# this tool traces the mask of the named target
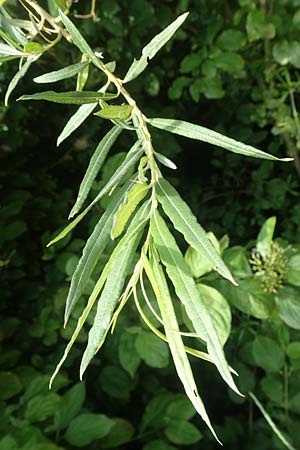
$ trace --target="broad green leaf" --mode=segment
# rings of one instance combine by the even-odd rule
[[[221,344],[224,346],[230,334],[231,328],[231,312],[230,307],[227,301],[221,293],[217,290],[212,287],[208,286],[204,284],[196,284],[201,296],[204,300],[208,311],[211,317],[218,335]]]
[[[40,55],[36,55],[28,57],[26,62],[24,63],[20,69],[14,76],[11,80],[7,89],[5,97],[5,103],[6,107],[8,105],[8,101],[11,94],[19,82],[25,75],[33,62],[37,60],[41,55],[39,54]]]
[[[172,419],[165,429],[165,433],[167,437],[172,443],[180,445],[189,445],[196,444],[203,436],[197,428],[192,424],[184,420]]]
[[[266,411],[263,406],[252,392],[249,392],[249,395],[252,399],[263,415],[267,423],[268,423],[272,430],[278,437],[283,444],[290,450],[296,450],[295,447],[290,444],[283,435],[278,428],[274,422]]]
[[[155,152],[155,156],[158,161],[165,166],[173,170],[176,170],[177,168],[177,167],[173,161],[172,161],[168,158],[161,154],[157,152]]]
[[[72,38],[74,44],[79,48],[82,53],[88,56],[92,63],[101,69],[104,64],[100,62],[100,61],[96,56],[89,45],[76,27],[68,17],[60,11],[60,15],[63,23],[70,34]]]
[[[145,270],[156,296],[163,321],[168,342],[175,366],[179,377],[184,387],[186,393],[194,407],[204,421],[210,429],[215,438],[218,440],[211,424],[203,403],[199,395],[192,371],[181,336],[179,332],[180,331],[175,311],[163,270],[158,261],[154,250],[152,252],[151,265],[145,256],[143,256],[143,263]]]
[[[121,235],[126,226],[127,223],[133,213],[140,202],[144,199],[147,194],[149,189],[149,185],[139,183],[135,183],[132,187],[127,193],[125,201],[119,208],[117,212],[115,213],[113,226],[111,232],[111,238],[114,239]]]
[[[26,408],[24,414],[25,419],[32,423],[37,422],[41,422],[49,418],[54,416],[56,412],[59,407],[61,400],[60,395],[53,393],[45,395],[38,395],[29,400],[27,404],[26,403]]]
[[[153,58],[156,54],[169,40],[186,19],[189,13],[184,13],[168,26],[160,33],[153,38],[143,49],[141,58],[138,60],[134,60],[129,69],[124,79],[124,84],[134,79],[144,71],[148,64],[149,60]]]
[[[121,335],[120,342],[118,348],[118,355],[121,365],[131,376],[133,378],[138,367],[141,361],[141,359],[135,348],[135,335],[129,332],[125,332]]]
[[[168,367],[169,363],[169,352],[168,345],[156,336],[151,332],[142,330],[138,335],[135,342],[135,347],[139,356],[149,367],[158,368],[163,368]]]
[[[286,281],[291,284],[295,286],[300,286],[300,253],[295,253],[288,261],[288,270],[286,276]]]
[[[278,373],[282,367],[284,363],[284,354],[279,346],[276,341],[266,336],[257,335],[253,343],[252,347],[253,357],[256,364],[267,372],[271,372]]]
[[[73,418],[78,415],[84,402],[86,393],[85,392],[85,384],[82,382],[80,382],[71,387],[62,397],[61,402],[55,416],[55,424],[56,430],[61,430],[67,427]]]
[[[119,127],[115,126],[104,136],[96,148],[94,153],[90,160],[88,168],[80,185],[79,192],[75,204],[71,210],[70,217],[73,217],[80,209],[86,199],[95,180],[109,151],[120,134],[122,130]]]
[[[88,445],[97,439],[103,438],[109,433],[112,428],[114,424],[113,420],[112,420],[105,415],[99,414],[86,413],[80,415],[73,419],[68,428],[65,435],[65,438],[70,445],[77,447],[83,447]]]
[[[131,114],[133,107],[132,105],[110,105],[106,107],[95,113],[95,115],[108,119],[119,119],[123,120],[129,118]]]
[[[131,441],[133,437],[135,431],[132,424],[128,421],[121,418],[113,418],[114,424],[108,435],[101,439],[101,448],[105,449],[109,449],[113,448],[118,449],[122,448],[125,444]]]
[[[175,419],[188,420],[195,416],[196,412],[196,411],[193,405],[186,395],[182,394],[177,394],[171,401],[166,411],[166,416]]]
[[[11,372],[6,372],[2,371],[1,373],[0,371],[0,401],[9,399],[15,396],[21,392],[23,388],[22,384],[18,376]]]
[[[88,342],[87,346],[82,358],[80,369],[80,380],[91,360],[102,345],[104,341],[108,331],[114,311],[117,305],[121,295],[125,280],[129,270],[132,265],[135,252],[141,238],[142,232],[147,220],[148,208],[143,205],[133,219],[126,235],[123,237],[118,246],[118,255],[115,260],[108,273],[106,283],[98,302],[97,309],[93,325],[89,333]]]
[[[273,237],[276,224],[276,217],[274,216],[266,220],[263,225],[258,235],[256,247],[258,252],[264,257],[266,256],[270,249],[270,247]]]
[[[232,152],[248,156],[272,160],[288,161],[292,161],[294,158],[279,158],[257,149],[249,145],[247,145],[228,137],[214,131],[198,125],[179,120],[156,118],[148,119],[150,124],[155,127],[164,130],[190,138],[209,143],[213,145],[221,147]]]
[[[265,292],[262,284],[258,277],[251,277],[240,281],[238,287],[234,287],[229,283],[221,279],[217,286],[226,299],[239,310],[258,319],[266,319],[270,317],[274,311],[275,305],[274,300],[272,295]]]
[[[25,95],[21,96],[18,100],[44,100],[57,103],[66,104],[74,104],[78,105],[89,104],[94,103],[101,99],[111,99],[116,97],[118,95],[107,93],[98,92],[80,91],[60,92],[50,91],[43,92],[30,95]]]
[[[292,359],[300,359],[300,341],[294,341],[289,344],[286,351],[287,355]]]
[[[88,61],[84,62],[80,62],[66,67],[62,69],[50,72],[34,78],[33,80],[37,83],[51,83],[70,78],[76,75],[83,69],[87,66],[88,66]]]
[[[241,246],[232,246],[234,247],[227,248],[222,255],[223,259],[226,264],[230,269],[234,276],[239,279],[248,278],[253,278],[253,273],[250,266],[247,256],[246,249]]]
[[[164,221],[156,210],[151,217],[150,226],[155,245],[159,252],[160,257],[175,288],[176,294],[185,307],[187,313],[193,324],[195,330],[198,334],[200,338],[206,341],[209,355],[211,356],[223,379],[236,393],[240,394],[234,382],[214,325],[205,305],[205,303],[200,294],[174,238],[170,232]]]
[[[281,288],[275,296],[276,302],[277,307],[280,319],[290,327],[297,330],[300,330],[300,290],[289,286],[284,286],[286,287]]]
[[[66,324],[73,309],[82,294],[101,255],[110,239],[110,233],[113,223],[114,214],[122,203],[126,192],[132,186],[132,182],[125,184],[117,194],[113,196],[106,210],[101,217],[98,223],[95,227],[91,235],[87,241],[76,269],[73,274],[68,295],[66,302],[65,319],[65,324]]]
[[[212,266],[220,275],[229,280],[234,284],[236,284],[229,270],[217,252],[214,246],[208,237],[204,229],[200,225],[187,204],[183,200],[174,188],[163,178],[159,178],[157,185],[157,193],[158,199],[167,215],[171,220],[175,228],[183,234],[187,242],[196,250],[200,252],[208,259]]]
[[[198,278],[203,275],[207,273],[212,271],[212,266],[208,259],[203,253],[196,250],[190,246],[187,250],[184,257],[186,262],[191,270],[193,277]],[[218,240],[212,232],[207,232],[206,234],[208,239],[211,241],[217,252],[220,256],[220,246]]]
[[[107,365],[101,370],[100,374],[99,379],[102,391],[106,393],[113,398],[124,399],[129,400],[130,391],[132,386],[132,382],[127,372],[126,372],[119,366]]]

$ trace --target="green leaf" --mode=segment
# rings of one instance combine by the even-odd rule
[[[24,56],[24,53],[11,46],[6,44],[0,43],[0,55],[1,57],[12,56],[20,56],[18,57]]]
[[[0,441],[0,446],[1,450],[16,450],[18,449],[18,445],[16,440],[12,437],[9,435],[5,435]]]
[[[63,11],[68,11],[72,3],[72,0],[51,0],[54,2],[58,9],[62,10]]]
[[[128,442],[130,442],[133,437],[134,433],[134,429],[132,425],[129,421],[119,418],[113,418],[114,424],[108,435],[105,436],[101,441],[101,448],[105,449],[109,449],[114,448],[118,449],[122,446]]]
[[[101,370],[99,378],[100,383],[102,391],[108,394],[111,398],[125,399],[129,399],[130,392],[131,386],[131,381],[128,373],[118,366],[107,365]]]
[[[183,200],[174,188],[163,178],[159,178],[157,185],[157,193],[158,199],[167,215],[171,220],[175,228],[183,234],[187,242],[196,250],[200,252],[208,259],[212,266],[220,275],[236,284],[230,272],[222,260],[212,243],[207,236],[206,232],[200,225],[187,204]]]
[[[97,309],[93,325],[89,333],[88,342],[86,349],[82,358],[80,369],[80,380],[91,360],[102,345],[104,341],[111,323],[112,317],[121,295],[125,280],[129,270],[133,263],[134,254],[141,238],[142,232],[147,220],[148,210],[148,205],[143,205],[134,217],[126,234],[118,244],[118,254],[108,273],[106,283],[98,302]]]
[[[76,89],[76,91],[82,91],[84,88],[87,82],[89,75],[89,71],[90,67],[89,64],[89,60],[87,56],[83,54],[81,60],[82,63],[85,63],[85,65],[79,72],[77,76]]]
[[[149,185],[139,183],[135,183],[132,187],[127,193],[125,198],[125,202],[121,205],[116,213],[115,213],[113,225],[111,232],[111,238],[114,239],[121,235],[124,230],[126,226],[128,221],[138,205],[145,197],[147,194],[149,189]]]
[[[292,287],[286,286],[279,290],[275,297],[279,316],[283,322],[293,329],[300,330],[300,291],[297,289]]]
[[[278,345],[275,340],[265,336],[256,336],[252,348],[253,356],[256,364],[267,372],[271,372],[278,373],[282,367],[284,363],[284,353]]]
[[[229,267],[232,271],[233,275],[239,279],[252,277],[253,275],[248,259],[246,255],[246,251],[244,247],[240,246],[234,246],[225,250],[222,256],[224,261]]]
[[[266,319],[270,317],[274,311],[275,306],[273,296],[265,292],[261,281],[255,277],[240,280],[238,288],[223,280],[218,283],[218,288],[229,302],[239,310],[258,319]]]
[[[32,423],[37,422],[41,422],[49,418],[54,416],[56,412],[60,405],[61,399],[59,395],[51,393],[47,395],[38,395],[29,400],[26,406],[24,416],[28,421]]]
[[[0,400],[6,400],[11,398],[18,394],[22,391],[23,387],[21,382],[18,376],[11,372],[0,372]]]
[[[89,65],[88,61],[84,62],[81,62],[65,67],[62,69],[50,72],[34,78],[33,80],[37,83],[51,83],[70,78],[76,75],[83,69]]]
[[[94,114],[96,115],[106,119],[121,119],[121,120],[129,118],[131,114],[133,107],[132,105],[110,105],[105,107],[99,111]]]
[[[72,419],[78,415],[84,402],[86,393],[85,390],[85,384],[82,382],[80,382],[71,387],[63,396],[60,404],[55,416],[55,422],[56,430],[62,430],[68,426]]]
[[[151,233],[153,237],[155,245],[159,252],[160,257],[175,288],[176,293],[178,297],[184,305],[187,313],[193,324],[195,330],[199,337],[206,341],[209,355],[211,356],[222,377],[226,382],[235,392],[240,394],[234,382],[231,374],[221,345],[216,331],[211,318],[208,312],[204,302],[198,290],[175,240],[169,231],[165,223],[156,210],[151,218],[150,225]]]
[[[162,129],[177,134],[193,139],[194,139],[209,143],[213,145],[221,147],[232,152],[248,156],[272,160],[291,161],[293,158],[281,158],[281,159],[250,146],[223,135],[207,128],[180,120],[170,119],[154,118],[148,120],[151,125],[157,128]]]
[[[120,341],[118,348],[118,354],[121,365],[133,378],[135,374],[138,367],[140,363],[141,359],[135,348],[135,335],[128,332],[124,332],[121,336]]]
[[[66,227],[53,239],[47,244],[48,247],[59,241],[72,231],[76,226],[85,216],[96,203],[106,194],[110,192],[112,188],[116,186],[130,171],[132,167],[137,161],[140,157],[144,149],[136,150],[139,145],[138,141],[132,148],[129,152],[125,160],[117,170],[110,180],[101,190],[92,202]]]
[[[79,192],[75,204],[71,210],[70,217],[73,217],[80,209],[86,199],[95,180],[111,148],[123,129],[116,126],[114,126],[102,139],[97,146],[93,155],[90,160],[88,168],[80,185]]]
[[[11,80],[7,89],[5,97],[5,103],[6,107],[8,105],[8,101],[11,94],[19,82],[25,75],[33,62],[34,62],[42,55],[38,54],[40,55],[31,56],[27,58],[27,60],[21,67]]]
[[[77,447],[82,447],[90,444],[95,440],[105,437],[110,431],[114,425],[113,420],[109,419],[106,415],[98,414],[85,413],[80,415],[74,419],[73,419],[68,428],[65,435],[65,438],[70,445]]]
[[[151,266],[145,256],[143,256],[143,264],[148,277],[151,283],[157,299],[170,349],[178,375],[184,387],[186,393],[192,404],[203,420],[207,425],[216,439],[218,439],[213,429],[201,398],[199,395],[192,371],[181,336],[179,332],[180,331],[175,311],[163,270],[157,260],[155,250],[152,251]],[[168,408],[171,417],[174,410],[174,404],[171,403]]]
[[[170,160],[170,159],[161,154],[157,152],[155,152],[155,157],[160,163],[169,168],[176,171],[177,167],[174,162]]]
[[[289,358],[294,359],[300,359],[300,343],[299,341],[297,342],[293,342],[288,345],[286,352],[289,357]]]
[[[135,347],[139,356],[149,367],[159,368],[163,368],[168,367],[169,363],[169,350],[167,344],[161,340],[151,332],[142,330],[137,337],[135,343]]]
[[[258,252],[264,257],[266,256],[270,249],[270,247],[273,237],[276,224],[276,217],[274,216],[266,220],[261,229],[258,235],[257,240],[256,247]]]
[[[252,392],[249,392],[249,395],[260,410],[264,417],[266,421],[269,425],[274,433],[275,433],[282,443],[290,450],[296,450],[286,439],[280,431],[269,415],[266,411],[263,406]]]
[[[218,335],[221,344],[224,346],[230,334],[231,328],[231,311],[229,305],[227,301],[221,293],[212,287],[208,286],[204,284],[196,284],[201,296],[204,300],[208,311],[211,317]]]
[[[63,23],[70,34],[72,38],[73,42],[80,50],[83,54],[87,55],[93,64],[97,67],[101,69],[104,65],[96,56],[89,45],[76,27],[68,17],[60,11],[60,16],[62,20]]]
[[[141,58],[138,60],[134,60],[127,73],[124,79],[124,84],[134,79],[144,71],[148,64],[149,60],[153,58],[156,54],[169,40],[186,19],[189,13],[184,13],[168,26],[160,33],[153,38],[143,49]]]
[[[93,110],[95,109],[98,104],[99,103],[95,103],[91,104],[86,104],[79,107],[78,109],[70,118],[60,134],[57,140],[57,147],[78,128],[79,128],[82,123],[86,120],[88,116],[92,114]]]
[[[286,281],[291,284],[295,286],[300,286],[300,253],[298,253],[294,255],[288,260],[288,270],[286,276]]]
[[[262,390],[267,397],[274,402],[279,403],[279,404],[283,402],[284,397],[282,380],[280,375],[274,374],[272,373],[267,375],[267,376],[263,378],[260,384]]]
[[[189,445],[196,444],[203,437],[199,430],[192,424],[184,420],[180,420],[172,419],[166,428],[165,433],[167,437],[172,443],[180,445]]]
[[[24,52],[28,54],[32,54],[41,53],[44,51],[44,47],[40,44],[37,42],[29,42],[24,45]]]
[[[196,411],[193,405],[189,400],[188,397],[182,394],[177,394],[172,400],[167,408],[166,413],[167,416],[174,419],[187,420],[191,419],[196,413]]]
[[[106,210],[101,217],[98,223],[95,227],[91,235],[87,241],[76,269],[72,277],[70,288],[66,302],[65,319],[65,324],[66,324],[74,307],[78,301],[83,292],[85,287],[90,279],[92,273],[102,253],[105,249],[110,237],[110,233],[113,223],[113,218],[115,213],[123,201],[124,195],[133,183],[131,182],[125,184],[121,189],[111,200]]]
[[[212,271],[212,266],[208,259],[203,253],[196,250],[190,246],[187,250],[184,257],[186,262],[190,269],[193,277],[198,278],[207,273]],[[217,252],[220,256],[220,246],[218,240],[212,232],[207,232],[206,234],[208,239],[211,241]]]
[[[224,30],[218,38],[217,37],[216,45],[224,50],[233,51],[239,50],[240,49],[245,45],[246,41],[246,40],[243,34],[238,30],[232,29],[227,29],[229,30]]]
[[[112,99],[116,97],[116,94],[104,93],[100,92],[80,91],[61,92],[49,91],[38,93],[30,95],[25,95],[21,96],[18,100],[44,100],[57,103],[66,104],[74,104],[78,105],[89,104],[94,103],[101,99]]]

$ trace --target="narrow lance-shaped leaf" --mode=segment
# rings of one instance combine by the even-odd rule
[[[223,148],[232,152],[247,156],[272,160],[289,161],[293,158],[278,158],[274,156],[248,145],[247,145],[228,137],[214,131],[198,125],[179,120],[156,118],[148,119],[150,124],[155,127],[164,130],[190,138],[209,143]]]
[[[62,69],[50,72],[34,78],[33,81],[37,83],[51,83],[70,78],[76,75],[83,69],[87,66],[88,66],[88,61],[84,62],[80,62],[75,64],[73,64]]]
[[[140,143],[137,141],[130,150],[126,158],[125,159],[115,172],[106,185],[102,188],[93,201],[87,208],[91,209],[90,208],[102,198],[106,194],[110,193],[111,189],[116,187],[124,178],[127,175],[143,153],[143,149],[139,149]],[[73,217],[74,213],[72,209],[69,218]]]
[[[176,31],[182,24],[186,19],[189,13],[187,12],[180,16],[160,33],[153,38],[143,49],[141,58],[138,60],[134,60],[129,69],[124,79],[124,84],[136,78],[139,74],[143,72],[146,67],[147,67],[149,59],[152,59],[155,55],[170,39]]]
[[[149,189],[149,185],[139,183],[135,183],[127,194],[124,202],[119,208],[114,217],[113,226],[111,232],[111,238],[114,239],[121,235],[126,226],[127,223],[133,213],[140,202],[144,199],[147,194]]]
[[[11,46],[6,44],[0,43],[0,56],[20,56],[18,57],[24,56],[24,53]]]
[[[78,264],[72,276],[71,283],[66,302],[65,315],[65,326],[72,311],[82,294],[85,288],[101,255],[105,249],[107,244],[110,240],[110,233],[113,225],[114,215],[124,200],[124,196],[133,184],[133,182],[128,182],[113,196],[107,208],[96,225],[83,250],[83,252]]]
[[[106,281],[108,275],[112,267],[115,267],[117,261],[122,251],[124,246],[132,239],[139,230],[140,229],[133,228],[130,233],[127,233],[124,237],[118,244],[115,248],[109,260],[103,270],[89,298],[86,306],[78,320],[76,327],[70,341],[69,342],[66,347],[62,357],[57,366],[50,380],[50,388],[55,378],[67,357],[81,330],[97,299],[100,292]],[[144,226],[144,222],[138,225],[140,226]]]
[[[25,75],[33,62],[37,60],[41,55],[39,54],[40,55],[36,55],[28,57],[26,62],[24,63],[20,69],[14,76],[11,80],[8,87],[5,97],[5,105],[7,106],[9,98],[11,94],[16,87],[19,82]]]
[[[78,109],[70,118],[64,127],[57,140],[57,146],[58,146],[78,128],[79,128],[82,123],[89,117],[98,104],[96,101],[95,103],[82,105]]]
[[[176,190],[163,178],[159,178],[156,188],[158,199],[167,215],[171,220],[175,228],[183,234],[187,242],[197,251],[204,255],[208,259],[212,266],[219,274],[233,283],[236,284],[229,270],[216,250],[214,246],[208,237],[205,231],[198,222],[189,207],[180,196]]]
[[[96,316],[92,327],[89,333],[88,343],[82,359],[80,370],[80,379],[81,379],[89,363],[104,342],[107,333],[116,307],[120,298],[126,277],[133,262],[134,255],[141,238],[143,229],[146,223],[145,219],[149,212],[149,208],[143,205],[137,213],[129,227],[128,234],[136,229],[130,240],[125,234],[119,245],[119,255],[117,259],[111,267],[111,271],[109,272],[105,286],[98,302]]]
[[[25,95],[21,96],[18,100],[44,100],[57,103],[66,104],[75,104],[80,105],[85,104],[94,103],[101,99],[112,99],[116,97],[116,94],[104,93],[100,92],[78,91],[62,92],[48,91],[43,92],[30,95]]]
[[[212,358],[222,377],[226,382],[236,393],[240,394],[235,384],[231,374],[221,345],[213,323],[200,294],[185,262],[183,256],[178,247],[175,240],[164,221],[156,210],[151,217],[150,227],[156,248],[158,249],[160,257],[174,286],[176,293],[178,297],[184,305],[187,313],[194,327],[200,338],[206,341],[208,352]]]
[[[157,152],[155,152],[155,157],[160,163],[169,168],[176,171],[177,167],[173,161],[161,154]]]
[[[86,64],[79,72],[77,76],[76,86],[76,90],[78,91],[82,91],[84,88],[87,82],[89,75],[89,71],[90,65],[88,64]],[[82,63],[86,63],[89,62],[88,58],[87,56],[83,54],[81,59]]]
[[[96,203],[106,194],[110,192],[113,187],[114,187],[123,180],[125,176],[129,173],[131,169],[140,157],[144,149],[136,150],[139,146],[139,141],[131,148],[125,160],[119,167],[108,183],[104,186],[95,198],[74,220],[66,227],[53,239],[47,244],[47,248],[62,239],[74,229],[77,225],[85,216]]]
[[[17,42],[22,45],[25,45],[28,41],[25,34],[14,22],[14,21],[7,12],[4,8],[1,8],[0,25],[1,28],[16,42]]]
[[[119,135],[121,134],[122,129],[116,126],[115,126],[105,135],[96,148],[94,153],[91,159],[87,170],[81,183],[76,201],[73,207],[70,215],[73,216],[78,212],[86,199],[95,180],[109,151]]]
[[[99,60],[96,56],[87,42],[76,27],[68,17],[60,11],[60,15],[63,23],[70,34],[72,38],[74,44],[79,48],[82,53],[86,54],[93,63],[95,65],[99,68],[101,68],[101,64]]]
[[[152,249],[151,256],[151,265],[145,255],[142,255],[142,259],[143,265],[156,297],[164,325],[166,335],[177,373],[184,387],[186,393],[196,410],[210,429],[216,439],[218,439],[214,431],[208,416],[204,405],[199,395],[192,371],[182,339],[175,311],[163,270],[156,257],[155,249]]]
[[[103,118],[108,119],[118,119],[123,120],[129,118],[131,114],[133,107],[132,105],[110,105],[95,113],[95,115],[97,115]]]
[[[296,448],[287,441],[287,440],[278,428],[272,419],[266,411],[263,406],[252,392],[249,392],[249,395],[260,410],[269,426],[270,426],[272,430],[277,436],[284,445],[286,447],[290,450],[296,450]]]

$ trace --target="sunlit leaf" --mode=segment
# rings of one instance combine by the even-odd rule
[[[94,103],[101,99],[111,99],[117,96],[113,94],[99,92],[79,91],[62,92],[48,91],[44,92],[38,93],[30,95],[23,95],[17,100],[44,100],[57,103],[66,104],[78,104],[76,105],[89,104]]]
[[[14,76],[11,80],[8,87],[5,97],[5,105],[7,106],[9,98],[12,92],[15,88],[19,82],[25,75],[33,62],[37,60],[41,55],[37,55],[28,57],[26,62],[24,63],[20,69]]]
[[[248,156],[272,160],[289,161],[293,160],[293,158],[278,158],[255,148],[249,145],[247,145],[228,137],[214,131],[198,125],[183,121],[172,119],[155,118],[149,119],[149,123],[154,127],[187,137],[209,143],[213,145],[221,147],[232,152]]]
[[[119,119],[123,120],[129,118],[131,114],[133,107],[132,105],[110,105],[106,107],[95,113],[95,115],[97,115],[103,118],[110,119]]]
[[[156,210],[151,217],[150,226],[155,245],[158,250],[161,259],[173,284],[178,297],[184,305],[187,313],[194,327],[200,338],[206,341],[208,352],[213,359],[215,364],[224,380],[236,393],[240,394],[234,382],[215,328],[202,298],[197,288],[175,240],[168,229],[164,221]]]
[[[143,49],[141,58],[138,60],[134,60],[127,73],[124,79],[124,84],[134,79],[147,67],[149,60],[153,58],[155,55],[169,40],[186,19],[189,13],[184,13],[168,26],[160,33],[153,38]]]
[[[51,83],[70,78],[76,75],[83,69],[87,66],[88,66],[88,62],[87,61],[85,62],[81,62],[65,67],[62,69],[50,72],[34,78],[33,80],[37,83]]]

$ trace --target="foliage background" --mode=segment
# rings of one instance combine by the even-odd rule
[[[12,99],[8,108],[1,106],[0,140],[1,144],[1,226],[0,247],[2,314],[0,369],[1,449],[54,450],[58,448],[73,449],[79,445],[86,449],[111,448],[154,450],[217,448],[216,444],[185,400],[165,346],[156,341],[152,342],[147,330],[136,317],[134,308],[128,307],[116,330],[86,375],[86,393],[83,385],[78,385],[78,358],[83,344],[77,343],[51,393],[47,389],[48,380],[73,328],[62,329],[62,316],[69,280],[80,255],[86,237],[95,223],[95,216],[101,213],[101,207],[74,232],[72,238],[47,250],[45,244],[65,222],[90,156],[105,128],[101,121],[91,118],[57,150],[56,138],[74,108],[63,105],[15,103]],[[155,144],[159,151],[175,161],[179,169],[168,174],[206,229],[214,231],[218,238],[227,233],[232,244],[238,244],[250,249],[262,223],[271,215],[277,215],[276,235],[295,245],[300,239],[299,166],[297,171],[299,132],[298,118],[291,106],[291,94],[297,100],[300,45],[299,40],[300,4],[299,0],[284,0],[280,2],[245,0],[236,1],[204,0],[157,1],[135,0],[128,2],[104,0],[97,5],[98,21],[84,20],[78,23],[82,32],[94,48],[104,52],[106,60],[118,60],[117,72],[124,75],[133,57],[138,57],[143,45],[178,14],[189,9],[191,13],[188,21],[172,41],[150,64],[150,69],[131,85],[131,92],[147,115],[177,117],[212,128],[283,157],[288,153],[296,156],[296,165],[242,158],[199,143],[192,144],[180,138],[154,133]],[[300,447],[299,433],[300,375],[299,331],[290,329],[275,317],[260,321],[234,310],[231,337],[225,348],[230,362],[239,371],[242,392],[253,390],[296,447]],[[231,449],[281,449],[282,445],[266,425],[260,413],[248,399],[238,399],[226,390],[215,372],[206,363],[193,361],[196,376],[201,382],[201,392],[224,445]],[[37,63],[18,88],[19,93],[34,91],[33,77],[77,60],[66,45],[61,45]],[[263,337],[271,340],[270,354],[283,355],[276,367],[253,360],[253,345],[257,347]],[[98,186],[107,179],[128,142],[119,140],[108,166],[104,168]],[[1,98],[18,65],[13,62],[1,66]],[[85,414],[96,414],[87,423],[94,421],[104,437],[87,428]],[[89,2],[74,4],[73,11],[87,12]],[[96,88],[101,80],[92,72],[89,87]],[[298,344],[298,353],[291,353],[291,343]],[[72,81],[65,81],[64,89],[72,88]],[[300,302],[299,291],[295,290],[296,301]],[[81,441],[82,435],[91,436],[87,441]],[[133,344],[137,335],[141,346]]]

